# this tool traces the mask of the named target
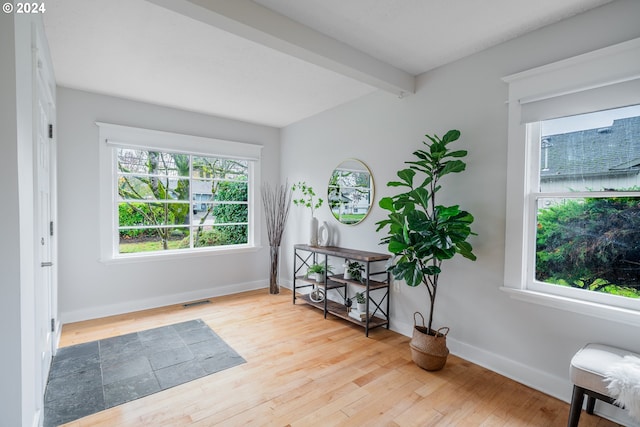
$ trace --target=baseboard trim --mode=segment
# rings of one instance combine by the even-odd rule
[[[197,300],[227,295],[253,290],[266,288],[269,285],[263,280],[219,286],[189,292],[166,295],[144,299],[130,301],[114,304],[93,307],[85,309],[64,312],[60,312],[60,323],[64,324],[122,314],[176,304],[180,304]]]
[[[53,336],[53,355],[54,357],[57,352],[58,347],[59,349],[60,338],[61,340],[62,323],[59,318],[58,320],[57,318],[55,325],[55,330]]]
[[[543,371],[528,366],[518,361],[513,360],[492,352],[476,347],[448,337],[447,344],[452,354],[502,375],[527,386],[566,402],[569,402],[571,397],[572,385],[568,379],[555,376]]]
[[[34,415],[32,422],[32,427],[39,427],[44,424],[44,419],[41,420],[42,417],[43,419],[43,415],[44,411],[42,410],[37,410]]]

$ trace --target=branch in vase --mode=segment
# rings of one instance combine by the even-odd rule
[[[263,183],[261,190],[262,198],[264,208],[269,242],[270,246],[280,247],[281,242],[289,212],[291,201],[292,193],[289,189],[288,183],[274,187],[267,183]]]

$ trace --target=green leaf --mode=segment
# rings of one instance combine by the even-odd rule
[[[433,179],[431,175],[429,174],[426,175],[425,179],[419,187],[425,187],[429,185]],[[438,188],[437,186],[434,192],[435,192],[439,189]]]
[[[430,197],[429,191],[423,187],[418,187],[410,192],[411,196],[418,203],[426,210],[428,209]]]
[[[391,271],[396,279],[404,279],[407,285],[414,287],[420,285],[422,282],[423,274],[417,264],[417,261],[413,260],[411,261],[400,261],[395,265]]]
[[[472,253],[472,245],[465,241],[461,242],[459,242],[456,244],[458,252],[459,253],[464,257],[471,260],[475,261],[476,260],[476,256]]]
[[[460,138],[460,134],[461,134],[459,130],[451,130],[446,133],[442,139],[445,145],[446,144],[455,141]]]
[[[474,217],[469,213],[465,211],[460,211],[456,220],[461,223],[470,224],[474,221]]]
[[[444,163],[444,166],[438,175],[443,176],[449,173],[456,173],[464,171],[466,167],[466,165],[463,161],[459,160],[454,160]]]
[[[397,196],[396,197],[394,201],[394,206],[396,210],[396,211],[400,211],[404,210],[406,211],[411,210],[414,208],[415,202],[409,197],[408,193],[404,193]]]
[[[465,150],[459,150],[457,151],[450,152],[445,156],[448,157],[464,157],[469,153]]]
[[[464,252],[460,251],[459,253],[464,257],[472,261],[476,261],[477,259],[477,258],[473,253],[469,252]]]
[[[434,144],[439,142],[439,140],[435,134],[434,137],[433,137],[427,134],[427,135],[424,136],[426,137]],[[428,143],[423,141],[423,142],[425,145],[429,145]]]
[[[434,246],[433,251],[433,257],[440,261],[449,259],[451,258],[457,253],[455,249],[451,249],[441,248]]]
[[[423,150],[418,150],[413,153],[413,154],[420,159],[424,161],[430,161],[431,159],[431,157],[429,153]],[[406,162],[409,163],[411,162]]]
[[[441,273],[441,271],[440,267],[433,265],[432,265],[423,269],[423,273],[426,275],[432,275],[430,276],[436,275]]]
[[[443,154],[446,152],[446,148],[444,144],[439,142],[434,142],[430,147],[430,152],[433,158],[432,161],[441,159]]]
[[[408,248],[408,246],[406,243],[398,241],[399,240],[391,240],[389,243],[388,248],[389,252],[390,252],[394,254],[398,254]]]
[[[408,184],[409,187],[413,186],[413,179],[416,173],[414,170],[410,169],[404,169],[397,172],[398,177]]]
[[[461,212],[458,205],[451,206],[447,207],[439,205],[437,206],[436,207],[436,214],[439,220],[444,221],[459,214]]]
[[[395,212],[394,203],[392,198],[390,197],[383,197],[379,202],[379,206],[383,209]]]
[[[380,231],[383,228],[387,225],[391,223],[391,221],[387,219],[383,220],[376,222],[376,225],[378,225],[377,229],[376,227],[376,232]],[[384,239],[388,239],[387,238],[383,238],[383,242],[384,244]]]
[[[410,212],[407,216],[407,224],[410,230],[418,232],[429,231],[430,222],[425,212],[416,210]]]
[[[419,161],[407,161],[404,163],[411,165],[410,168],[416,171],[418,171],[427,174],[432,174],[432,172],[431,161],[423,160]]]
[[[409,233],[410,231],[407,226],[406,223],[403,217],[402,234],[402,238],[405,242],[409,242],[411,241]]]
[[[393,213],[389,215],[390,225],[390,232],[393,234],[402,234],[404,229],[405,223],[405,216],[401,213]]]

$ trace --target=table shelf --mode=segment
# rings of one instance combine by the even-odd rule
[[[389,320],[390,274],[384,269],[384,265],[391,255],[332,246],[326,247],[316,247],[308,245],[299,244],[294,246],[293,305],[298,298],[323,312],[325,318],[329,314],[363,327],[367,337],[370,329],[383,326],[389,329]],[[306,271],[312,264],[322,263],[328,268],[330,258],[338,258],[342,260],[355,261],[362,263],[364,267],[363,282],[343,278],[343,274],[326,275],[322,281],[311,279],[306,276]],[[352,318],[344,302],[349,296],[349,290],[353,290],[364,294],[366,298],[366,312],[370,314],[363,320]],[[329,290],[335,291],[343,302],[338,302],[329,299]],[[308,288],[312,288],[309,293],[299,293],[298,289]],[[317,301],[311,299],[311,293],[316,300],[320,294],[324,299]],[[383,280],[372,280],[374,276]]]

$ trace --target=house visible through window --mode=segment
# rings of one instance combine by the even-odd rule
[[[259,188],[260,156],[262,147],[258,145],[108,124],[98,123],[100,131],[101,205],[100,214],[102,260],[158,255],[253,248],[259,232],[258,210],[254,208],[259,201],[255,188]]]
[[[529,142],[539,147],[540,166],[536,185],[532,192],[537,202],[537,213],[535,219],[536,245],[535,280],[545,283],[633,298],[640,298],[640,105],[538,122],[527,126],[540,127],[528,135],[540,135],[539,139]]]

